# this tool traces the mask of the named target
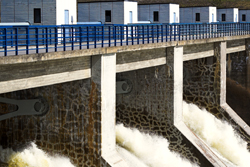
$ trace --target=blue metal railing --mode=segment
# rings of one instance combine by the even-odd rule
[[[171,41],[190,40],[230,36],[250,34],[250,23],[189,23],[185,24],[181,23],[167,24],[161,23],[163,24],[139,24],[125,25],[117,24],[77,25],[46,26],[0,26],[0,55],[15,55],[35,53],[53,52],[71,50],[104,47],[129,45],[164,42]]]

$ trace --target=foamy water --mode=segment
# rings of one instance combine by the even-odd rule
[[[231,125],[216,118],[214,116],[204,109],[199,109],[196,105],[192,104],[188,104],[185,102],[183,102],[183,118],[186,125],[196,133],[196,134],[219,154],[234,164],[239,167],[250,167],[250,154],[247,148],[247,142],[240,138],[238,134],[234,130]]]
[[[35,167],[74,167],[74,166],[70,161],[68,158],[60,156],[50,156],[40,149],[33,143],[31,143],[31,146],[25,149],[21,152],[16,152],[11,149],[2,149],[1,145],[0,148],[0,160],[9,164],[9,166],[16,166]]]
[[[116,140],[117,144],[126,149],[126,150],[119,148],[118,151],[121,155],[126,161],[127,162],[132,164],[132,166],[137,166],[137,165],[133,165],[134,161],[137,164],[141,161],[142,167],[169,167],[199,167],[196,165],[191,163],[187,160],[182,158],[176,153],[170,151],[168,147],[169,146],[169,142],[165,139],[164,138],[159,136],[142,133],[140,132],[136,129],[132,129],[124,127],[122,124],[118,124],[120,125],[116,125]],[[132,156],[134,160],[130,161],[130,159]]]

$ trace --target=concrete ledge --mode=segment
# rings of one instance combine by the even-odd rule
[[[236,52],[245,51],[245,47],[246,49],[245,45],[243,45],[241,46],[234,47],[228,48],[227,47],[226,52],[227,54]]]
[[[123,64],[117,64],[116,67],[116,71],[117,73],[129,71],[141,69],[146,68],[157,66],[164,65],[166,64],[166,57],[162,58],[160,58],[148,60],[135,62]]]
[[[86,70],[81,70],[69,72],[60,73],[47,75],[35,77],[33,77],[21,79],[0,82],[1,87],[0,92],[0,93],[4,93],[21,90],[38,87],[45,86],[62,83],[71,81],[83,79],[90,78],[91,74],[90,73],[90,69],[84,69]]]
[[[186,54],[183,55],[183,61],[189,61],[190,60],[204,58],[209,57],[214,55],[214,50],[210,50],[208,51],[200,52],[196,53]]]

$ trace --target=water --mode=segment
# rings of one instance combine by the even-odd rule
[[[50,156],[42,150],[37,147],[36,144],[32,143],[31,142],[31,146],[27,147],[27,148],[20,152],[16,152],[11,149],[2,149],[1,145],[0,148],[0,161],[4,162],[9,164],[9,166],[16,166],[23,167],[21,166],[30,167],[74,167],[68,158],[57,155],[58,156]]]
[[[250,154],[247,148],[247,144],[234,130],[231,125],[216,118],[204,109],[200,109],[195,105],[183,102],[183,119],[186,125],[202,139],[206,143],[210,146],[217,155],[238,167],[248,167],[250,163]],[[150,134],[141,133],[139,130],[127,128],[120,124],[116,126],[116,132],[117,150],[129,165],[135,167],[169,167],[199,167],[195,164],[193,164],[187,160],[182,158],[177,153],[169,151],[169,142],[163,137]],[[59,156],[50,156],[46,153],[38,148],[33,142],[29,147],[20,152],[16,152],[11,149],[3,149],[0,145],[0,162],[5,162],[15,166],[40,167],[74,167],[68,158]]]
[[[247,142],[240,138],[240,137],[234,130],[231,125],[216,118],[214,116],[204,109],[199,109],[196,105],[192,104],[188,104],[185,102],[183,102],[183,118],[186,125],[193,131],[204,141],[212,148],[214,152],[215,152],[222,157],[226,159],[235,165],[239,167],[248,167],[250,163],[250,154],[247,148]]]
[[[250,163],[250,154],[247,148],[247,142],[240,138],[240,136],[234,130],[231,125],[214,117],[214,116],[204,109],[199,109],[196,105],[183,102],[183,119],[186,125],[201,138],[204,142],[208,144],[215,153],[222,159],[233,166],[242,167],[248,167]],[[153,135],[142,133],[139,130],[127,128],[120,124],[116,126],[116,132],[117,150],[123,158],[130,166],[137,167],[160,167],[164,166],[179,167],[195,167],[198,165],[193,164],[182,158],[178,154],[171,152],[168,148],[169,144],[167,140],[160,136]]]
[[[116,139],[118,146],[118,151],[123,158],[130,164],[136,164],[131,166],[135,167],[163,167],[199,167],[196,165],[191,163],[187,160],[182,158],[176,153],[170,151],[168,147],[169,143],[166,139],[160,136],[153,135],[142,133],[136,129],[125,128],[122,124],[116,125]],[[126,150],[122,149],[121,147],[125,148]]]

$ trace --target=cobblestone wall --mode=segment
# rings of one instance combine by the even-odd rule
[[[183,96],[184,100],[190,103],[193,103],[197,105],[202,108],[206,108],[207,110],[218,118],[225,121],[229,122],[238,133],[244,139],[250,144],[250,138],[241,127],[237,125],[233,119],[228,115],[224,109],[220,107],[220,81],[221,83],[220,74],[220,65],[219,52],[219,45],[215,45],[215,55],[208,59],[206,58],[188,61],[184,62],[184,73],[186,77],[184,77],[183,86]],[[227,92],[228,95],[228,89]]]
[[[96,108],[98,104],[94,99],[95,89],[91,88],[90,79],[72,82],[39,88],[24,90],[0,95],[6,97],[14,99],[31,99],[38,96],[43,96],[48,100],[50,108],[48,113],[44,116],[40,117],[36,116],[18,116],[10,119],[4,120],[0,122],[0,143],[4,148],[9,147],[16,149],[24,147],[28,143],[34,141],[41,148],[51,154],[60,154],[70,158],[73,163],[78,166],[95,167],[104,167],[108,166],[101,157],[101,128],[100,124],[101,118],[101,113],[96,109],[94,113],[92,108]],[[1,104],[0,109],[1,115],[7,111],[14,110],[14,107]]]
[[[118,123],[122,123],[126,126],[136,128],[143,132],[156,134],[162,136],[167,139],[170,143],[169,149],[173,151],[178,153],[183,157],[184,157],[195,163],[196,163],[203,167],[208,167],[212,166],[199,152],[196,148],[191,145],[187,140],[177,129],[173,124],[173,78],[170,66],[164,66],[153,67],[140,70],[133,71],[121,73],[117,74],[117,80],[122,80],[127,79],[131,81],[133,86],[133,90],[130,93],[126,94],[117,95],[117,108],[116,115]]]

